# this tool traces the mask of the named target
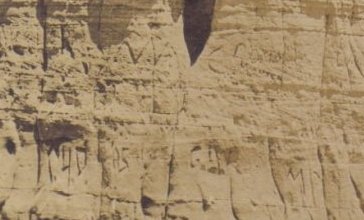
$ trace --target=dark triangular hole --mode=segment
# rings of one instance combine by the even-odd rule
[[[185,0],[184,10],[183,11],[184,33],[185,40],[188,51],[190,57],[191,65],[195,64],[195,63],[201,54],[211,33],[212,27],[212,22],[215,4],[215,0]]]

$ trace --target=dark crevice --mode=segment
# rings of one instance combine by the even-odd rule
[[[52,167],[50,161],[48,161],[48,165],[49,175],[50,181],[53,182],[54,181],[53,178],[53,174]]]
[[[67,50],[70,54],[73,59],[75,58],[75,55],[73,50],[70,44],[69,40],[64,40],[64,48],[63,49]]]
[[[9,137],[7,138],[6,139],[5,148],[6,148],[8,153],[12,155],[16,154],[16,145],[13,140]]]
[[[13,47],[13,51],[17,54],[21,56],[23,56],[25,53],[25,51],[23,47],[19,45],[14,45]]]
[[[71,181],[71,177],[70,179],[71,175],[71,168],[70,170],[71,165],[69,165],[68,174],[68,186],[70,186]],[[70,151],[69,149],[68,156],[68,161],[73,161],[71,160],[72,158],[71,149]]]
[[[185,0],[185,3],[183,11],[184,33],[185,40],[188,51],[190,57],[191,65],[195,64],[195,63],[202,52],[212,31],[212,22],[215,4],[215,0]]]
[[[65,26],[63,25],[61,25],[61,43],[62,53],[64,50],[68,51],[73,59],[75,58],[75,55],[70,43],[68,39],[66,38],[65,33]]]
[[[211,206],[206,199],[203,199],[202,202],[202,208],[204,212],[208,211],[211,207]]]
[[[174,156],[172,153],[168,166],[168,177],[167,194],[167,203],[165,207],[165,218],[163,219],[167,219],[168,218],[169,200],[168,202],[171,193],[173,190],[173,185],[171,183],[171,179],[174,172]]]
[[[41,149],[43,148],[43,144],[41,140],[39,128],[38,123],[39,125],[38,120],[36,120],[34,130],[34,140],[36,141],[37,147],[37,180],[38,184],[40,182],[41,170],[41,151],[42,153]]]
[[[87,76],[89,73],[89,67],[87,63],[83,62],[82,63],[84,70],[84,72]]]
[[[140,203],[141,203],[142,211],[144,215],[149,216],[150,216],[150,213],[148,212],[148,208],[150,208],[156,205],[155,201],[149,197],[145,196],[142,196]]]

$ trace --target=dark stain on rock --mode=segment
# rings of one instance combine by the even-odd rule
[[[23,110],[24,113],[31,114],[38,112],[36,108],[33,106],[28,105],[24,105]]]
[[[150,198],[146,196],[142,196],[141,201],[140,200],[141,204],[141,205],[144,213],[145,209],[147,209],[155,205],[155,202]]]
[[[14,122],[15,122],[17,130],[19,131],[26,132],[33,132],[34,128],[34,124],[26,120],[18,118],[15,118]]]
[[[207,200],[205,199],[203,199],[202,202],[202,207],[204,212],[208,211],[210,208],[210,206]]]
[[[56,91],[48,91],[44,93],[45,99],[48,102],[53,104],[57,102],[57,96],[58,92]]]
[[[60,152],[59,148],[61,144],[72,141],[78,139],[83,138],[86,132],[86,129],[79,125],[72,124],[70,121],[65,120],[61,121],[47,122],[41,119],[37,119],[35,125],[34,133],[34,137],[38,146],[39,150],[44,151],[45,149],[49,155],[53,150],[58,156]]]
[[[111,0],[107,1],[101,0],[89,0],[88,5],[88,24],[91,38],[100,50],[110,46],[120,44],[128,35],[127,29],[131,21],[134,16],[142,15],[146,15],[151,11],[153,6],[156,2],[156,0],[143,1],[142,4],[138,1],[122,0]]]
[[[13,47],[13,51],[17,54],[21,56],[23,56],[25,54],[24,49],[22,46],[18,45],[14,45]]]
[[[16,154],[16,145],[13,140],[9,137],[7,139],[6,137],[5,148],[6,148],[8,153],[12,155]]]

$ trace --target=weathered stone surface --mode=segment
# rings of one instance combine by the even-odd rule
[[[364,1],[360,0],[144,0],[0,0],[0,151],[0,219],[28,219],[32,220],[59,219],[113,219],[248,220],[364,220],[364,126],[364,72]]]

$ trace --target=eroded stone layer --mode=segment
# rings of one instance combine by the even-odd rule
[[[0,219],[29,220],[62,219],[205,220],[364,220],[364,215],[364,109],[364,0],[184,0],[4,0],[0,0],[0,168]]]

